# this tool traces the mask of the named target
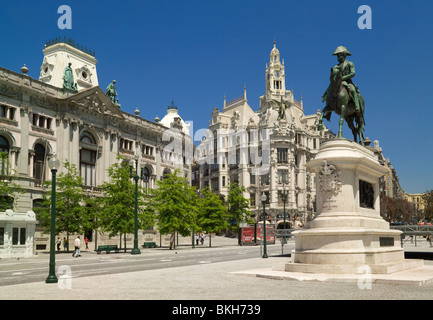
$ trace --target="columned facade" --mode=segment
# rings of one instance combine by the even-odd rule
[[[0,152],[6,152],[14,179],[24,190],[24,194],[19,194],[10,208],[0,208],[0,251],[6,251],[6,237],[10,234],[5,230],[20,228],[31,219],[36,224],[33,208],[40,203],[44,191],[42,187],[44,181],[52,179],[48,166],[48,160],[55,154],[62,164],[67,161],[76,166],[84,182],[83,187],[90,196],[100,196],[100,187],[108,178],[107,171],[117,160],[118,154],[134,161],[136,154],[139,158],[139,165],[146,174],[146,180],[140,181],[145,187],[154,188],[156,180],[160,179],[168,172],[172,173],[176,168],[180,169],[182,175],[191,179],[191,165],[168,160],[165,154],[170,139],[163,139],[163,135],[167,133],[168,128],[162,124],[141,118],[137,109],[134,115],[122,111],[97,84],[96,59],[66,43],[56,43],[44,50],[45,57],[41,69],[40,80],[33,79],[26,74],[28,70],[23,68],[21,74],[0,67]],[[34,243],[35,250],[47,250],[49,246],[48,236],[36,225],[36,235],[34,229],[27,229],[26,237],[32,237],[18,243]],[[71,61],[75,80],[78,84],[77,91],[65,89],[62,84],[63,71]],[[188,142],[192,138],[177,129],[178,134]],[[7,242],[7,250],[20,248],[15,244]],[[182,149],[176,158],[183,160]],[[20,217],[16,227],[10,225]],[[65,169],[61,166],[58,175]],[[63,58],[54,59],[56,55]],[[147,235],[140,233],[141,238]]]

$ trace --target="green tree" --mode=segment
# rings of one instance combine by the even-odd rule
[[[196,215],[197,211],[197,196],[194,187],[189,185],[186,178],[179,176],[180,170],[175,170],[173,174],[168,174],[165,179],[156,182],[157,187],[151,190],[151,196],[149,201],[149,205],[151,209],[157,216],[159,233],[164,234],[170,234],[174,235],[176,231],[183,236],[189,236],[195,226]]]
[[[8,157],[8,152],[0,152],[0,211],[4,211],[8,209],[13,209],[14,205],[18,198],[18,194],[23,193],[23,189],[17,184],[13,182],[13,173],[11,172]]]
[[[245,189],[242,185],[241,187],[236,183],[231,183],[229,189],[229,193],[227,198],[227,202],[230,228],[239,235],[240,229],[239,224],[242,222],[252,223],[254,222],[251,217],[251,213],[249,209],[249,201],[243,196],[243,192],[245,192]],[[240,236],[239,239],[240,242]]]
[[[66,161],[64,164],[64,172],[58,175],[56,182],[56,235],[63,232],[67,234],[69,244],[69,234],[73,233],[82,234],[87,229],[92,226],[89,225],[91,218],[88,213],[82,205],[84,199],[84,195],[82,187],[83,180],[78,173],[77,166]],[[46,191],[43,196],[43,202],[41,207],[36,208],[37,219],[45,229],[44,233],[49,233],[51,220],[51,191]],[[47,190],[51,190],[52,181],[47,181],[44,185]]]
[[[99,198],[98,205],[100,212],[98,216],[98,225],[103,232],[108,232],[109,237],[123,234],[126,239],[126,234],[134,232],[135,222],[135,181],[131,178],[132,170],[123,157],[118,157],[119,162],[112,165],[108,170],[109,181],[104,182],[101,188],[104,196]],[[138,185],[138,228],[141,229],[153,224],[151,217],[148,215],[149,211],[145,209],[144,195],[142,187]],[[126,252],[126,241],[124,241],[125,250]]]
[[[228,220],[228,211],[226,207],[218,195],[206,188],[202,192],[202,196],[199,200],[198,212],[197,217],[197,221],[198,227],[205,231],[209,234],[209,247],[211,247],[211,233],[220,231],[228,228],[229,225]]]

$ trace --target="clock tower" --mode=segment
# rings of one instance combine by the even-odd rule
[[[275,40],[274,45],[270,53],[270,59],[269,64],[270,65],[266,64],[266,93],[260,97],[260,108],[263,113],[269,108],[277,110],[279,105],[282,101],[291,106],[293,102],[293,94],[291,90],[286,90],[285,77],[285,72],[284,59],[281,63],[280,56],[280,52],[276,47]]]
[[[286,95],[285,80],[285,73],[284,60],[281,64],[280,57],[280,52],[276,47],[275,40],[274,42],[274,46],[270,54],[270,59],[269,66],[266,67],[266,93],[270,92],[274,95]]]

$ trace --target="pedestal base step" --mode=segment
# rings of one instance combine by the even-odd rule
[[[388,274],[425,266],[424,265],[424,261],[415,259],[406,259],[399,262],[393,262],[371,265],[366,264],[364,265],[343,265],[321,264],[286,263],[283,270],[281,270],[281,266],[275,268],[275,270],[291,272],[310,273],[342,274],[360,274],[364,273],[379,274]]]

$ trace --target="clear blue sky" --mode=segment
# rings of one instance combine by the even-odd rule
[[[157,114],[161,119],[173,99],[184,121],[193,121],[194,131],[207,127],[213,107],[222,108],[224,93],[229,101],[241,95],[245,84],[250,106],[257,111],[260,97],[265,91],[265,67],[275,39],[286,67],[286,87],[294,90],[296,100],[303,97],[305,113],[311,114],[324,107],[321,97],[328,84],[330,68],[338,62],[332,53],[338,45],[345,45],[352,53],[350,60],[355,63],[357,73],[354,80],[366,100],[366,135],[372,140],[379,140],[385,156],[389,158],[397,172],[403,189],[409,193],[420,193],[433,188],[433,107],[432,103],[433,35],[433,0],[396,1],[392,0],[343,0],[263,1],[225,0],[81,1],[45,1],[1,0],[0,5],[0,25],[2,32],[0,66],[16,71],[25,63],[30,70],[29,75],[38,79],[43,57],[44,42],[57,36],[66,36],[95,51],[100,86],[104,90],[114,78],[117,82],[118,97],[124,111],[132,113],[138,107],[143,117],[152,121]],[[56,24],[60,16],[56,10],[65,3],[72,8],[72,30],[60,30]],[[360,15],[357,8],[362,5],[369,5],[372,10],[372,30],[360,30],[357,23]],[[337,132],[337,117],[325,123],[332,131]],[[350,130],[345,125],[344,136],[351,138]]]

